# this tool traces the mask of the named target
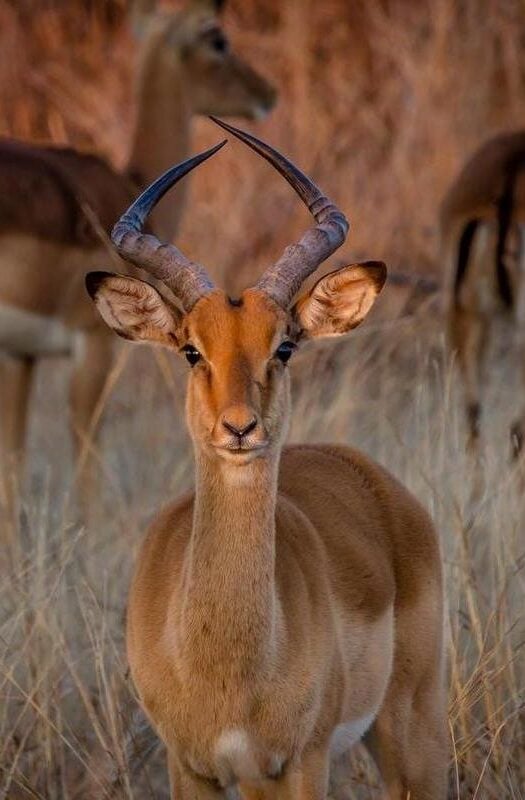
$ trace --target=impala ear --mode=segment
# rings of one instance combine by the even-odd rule
[[[87,290],[94,302],[100,315],[107,325],[121,337],[134,342],[149,342],[171,347],[178,346],[178,335],[182,319],[182,313],[172,305],[152,286],[144,281],[126,276],[104,272],[89,272],[85,280]]]
[[[301,297],[292,309],[292,313],[304,336],[310,338],[342,335],[360,324],[370,310],[386,279],[386,267],[383,262],[369,261],[344,267],[322,277],[311,290]]]

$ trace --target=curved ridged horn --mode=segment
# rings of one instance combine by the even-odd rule
[[[285,157],[273,148],[255,137],[212,116],[213,121],[249,146],[269,162],[290,184],[315,218],[317,225],[306,232],[298,243],[288,246],[279,260],[267,269],[256,285],[282,306],[287,307],[305,279],[317,269],[320,264],[342,245],[348,232],[349,224],[345,216],[320,190],[313,181],[304,174]]]
[[[213,290],[214,286],[203,267],[187,259],[174,245],[161,243],[156,236],[141,233],[148,215],[168,190],[192,170],[219,150],[227,142],[224,140],[215,146],[172,167],[151,184],[133,203],[114,226],[111,236],[113,242],[122,257],[148,272],[169,287],[180,301],[185,311],[190,311],[199,298]]]

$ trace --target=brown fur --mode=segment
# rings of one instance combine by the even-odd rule
[[[136,5],[133,21],[141,40],[138,85],[138,112],[127,171],[120,175],[101,159],[65,148],[38,147],[10,141],[0,143],[0,316],[17,326],[6,333],[7,322],[0,326],[0,350],[9,358],[35,359],[40,353],[38,343],[30,340],[35,327],[45,332],[46,316],[49,330],[58,323],[65,325],[70,335],[61,338],[55,355],[69,351],[75,358],[70,397],[71,416],[77,450],[91,433],[90,423],[112,361],[108,335],[86,297],[83,284],[86,272],[117,258],[107,247],[109,230],[130,201],[130,174],[142,189],[154,176],[189,156],[190,121],[194,114],[211,113],[254,117],[270,109],[276,97],[273,88],[227,48],[223,51],[214,49],[213,41],[224,38],[217,12],[220,3],[191,0],[179,13],[152,9],[153,3]],[[0,380],[15,382],[0,398],[0,460],[10,464],[22,452],[25,435],[27,402],[12,407],[9,399],[28,394],[30,386],[26,369],[14,370],[0,362]],[[172,238],[181,215],[183,196],[176,191],[161,204],[151,219],[154,229],[168,241]],[[57,338],[46,333],[45,338],[53,342]]]
[[[441,224],[443,236],[447,238],[453,233],[453,229],[461,229],[470,219],[496,219],[498,202],[505,187],[507,169],[525,156],[525,131],[518,131],[499,135],[485,142],[467,161],[446,194],[441,207]],[[522,214],[525,207],[525,184],[520,184],[516,200]]]
[[[385,280],[384,264],[350,266],[325,277],[287,313],[259,289],[248,289],[235,305],[218,289],[200,299],[186,316],[166,304],[161,315],[158,294],[145,284],[142,294],[120,277],[96,274],[87,285],[104,319],[122,335],[159,342],[170,330],[172,348],[194,347],[201,355],[188,377],[187,419],[195,450],[196,491],[168,507],[154,520],[139,556],[128,605],[127,646],[132,675],[147,713],[167,746],[173,799],[236,798],[236,785],[246,800],[325,800],[336,727],[353,722],[360,737],[369,723],[366,741],[379,765],[390,800],[442,800],[445,796],[446,738],[443,637],[443,590],[439,545],[431,521],[416,501],[391,475],[357,451],[333,445],[283,447],[291,411],[288,370],[276,355],[281,342],[334,334],[344,316],[351,328],[364,318]],[[257,423],[246,435],[232,436],[231,426],[242,427],[252,419]]]
[[[497,316],[510,313],[514,316],[515,339],[512,343],[519,351],[521,361],[525,352],[525,338],[523,331],[525,321],[523,265],[522,227],[525,221],[525,131],[501,134],[485,142],[466,163],[444,198],[441,210],[441,252],[446,284],[446,306],[450,344],[455,353],[464,385],[470,447],[477,453],[479,439],[485,352],[490,339],[492,323]],[[522,440],[521,425],[520,421],[513,424],[513,431],[519,431],[515,441]]]
[[[0,144],[0,236],[11,234],[25,234],[40,239],[88,248],[101,246],[101,230],[108,235],[114,222],[125,210],[136,191],[136,187],[101,158],[67,148],[34,146],[17,141],[3,140]],[[88,206],[99,226],[98,230],[86,217],[83,206]]]

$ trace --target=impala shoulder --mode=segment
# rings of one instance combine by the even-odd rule
[[[363,453],[356,449],[341,445],[331,444],[308,444],[306,445],[293,445],[284,449],[282,459],[282,477],[289,475],[301,476],[306,478],[320,469],[324,477],[333,475],[337,482],[350,483],[355,487],[374,493],[380,493],[385,484],[396,480],[386,470]]]
[[[409,572],[417,561],[425,562],[436,574],[435,568],[440,558],[438,538],[431,518],[419,500],[386,469],[356,449],[330,444],[326,445],[303,445],[288,447],[284,452],[280,483],[285,493],[290,492],[296,497],[302,496],[307,504],[318,489],[329,495],[333,507],[337,496],[345,506],[350,502],[353,519],[358,520],[359,512],[363,512],[376,532],[382,531],[377,541],[383,550],[394,556],[394,563],[409,558]]]

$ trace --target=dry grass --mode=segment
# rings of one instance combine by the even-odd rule
[[[131,356],[140,383],[130,375],[130,363],[109,402],[100,453],[107,486],[99,496],[100,506],[86,531],[76,523],[73,509],[64,505],[70,459],[61,421],[52,415],[65,387],[40,380],[36,401],[39,407],[32,435],[30,488],[21,495],[19,547],[11,573],[2,584],[0,691],[5,701],[0,716],[0,784],[9,798],[167,797],[161,752],[136,709],[123,655],[123,619],[127,586],[137,544],[153,509],[192,481],[189,444],[182,430],[184,367],[157,363],[150,350]],[[364,330],[336,348],[313,347],[297,357],[294,372],[296,399],[292,440],[351,442],[372,454],[409,485],[431,511],[444,541],[449,607],[451,682],[451,798],[519,798],[524,796],[525,620],[523,597],[525,581],[525,548],[523,542],[523,500],[505,463],[506,415],[497,396],[491,399],[486,458],[487,488],[478,502],[471,502],[472,471],[464,452],[453,371],[444,365],[438,322],[399,322],[386,338],[382,333]],[[343,774],[350,798],[377,798],[376,775],[359,757],[350,776]]]
[[[123,617],[127,584],[137,545],[154,508],[191,483],[191,455],[183,424],[183,369],[143,351],[124,356],[123,373],[108,403],[99,453],[106,488],[87,530],[77,524],[71,493],[71,456],[61,413],[68,367],[40,371],[31,431],[27,486],[20,490],[15,549],[0,584],[0,797],[57,799],[167,797],[161,754],[136,708],[123,654]],[[227,14],[232,36],[282,89],[281,105],[260,130],[309,169],[352,216],[354,227],[348,255],[383,256],[389,264],[432,270],[437,202],[466,152],[495,130],[523,125],[525,13],[519,0],[355,3],[337,0],[272,3],[236,0]],[[517,481],[507,465],[507,425],[512,413],[514,366],[498,364],[486,426],[485,487],[478,502],[471,502],[472,468],[465,455],[454,370],[443,360],[440,320],[420,319],[361,334],[338,346],[313,348],[298,357],[294,368],[296,408],[292,439],[347,441],[368,451],[408,484],[431,511],[443,538],[449,604],[451,682],[450,725],[452,743],[450,798],[514,800],[525,797],[525,638],[523,502]],[[131,117],[126,89],[131,69],[120,3],[38,4],[27,1],[0,8],[4,59],[0,70],[1,132],[27,137],[67,140],[99,149],[122,164]],[[216,270],[230,285],[245,282],[305,225],[304,213],[274,175],[237,144],[194,179],[181,239],[188,250],[204,261],[212,243]],[[375,777],[368,764],[357,757],[351,777],[344,776],[350,797],[376,798]],[[207,121],[196,123],[196,149],[217,137]],[[69,46],[71,30],[86,32],[82,43]]]

